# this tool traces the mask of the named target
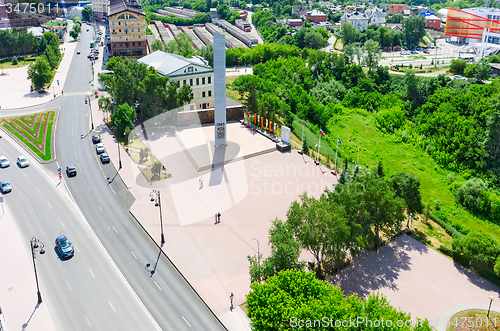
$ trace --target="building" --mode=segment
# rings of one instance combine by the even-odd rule
[[[403,11],[408,9],[408,5],[406,4],[390,4],[389,7],[389,13],[393,14],[396,13],[402,13]]]
[[[324,13],[318,10],[311,10],[313,11],[308,11],[305,16],[306,23],[307,22],[315,23],[326,22],[327,20],[327,15]]]
[[[287,27],[294,27],[301,26],[303,25],[303,21],[300,19],[287,19],[286,22]]]
[[[92,8],[94,17],[102,19],[107,17],[108,0],[92,0]]]
[[[250,32],[251,30],[251,24],[248,22],[246,22],[241,19],[236,19],[235,21],[235,25],[242,30],[246,32]]]
[[[441,30],[441,19],[438,17],[434,15],[428,15],[430,16],[425,16],[426,23],[425,27],[431,29],[437,30]]]
[[[245,10],[241,10],[239,11],[238,11],[240,15],[240,19],[245,20],[246,20],[248,16],[248,12]]]
[[[404,31],[403,30],[403,25],[400,23],[387,23],[386,26],[391,29],[394,30]]]
[[[500,64],[498,63],[489,63],[492,69],[492,78],[498,77],[500,74]]]
[[[369,18],[369,25],[372,26],[378,26],[376,27],[383,25],[385,22],[386,13],[381,9],[377,7],[372,7],[374,8],[370,8],[365,11],[365,15]]]
[[[404,10],[403,9],[403,13],[402,11],[404,17],[409,17],[411,15],[411,11],[408,9]]]
[[[146,28],[145,23],[145,15],[138,3],[133,1],[126,2],[125,0],[111,0],[109,6],[108,15],[110,34],[111,53],[113,56],[126,57],[140,57],[147,54]]]
[[[205,109],[214,107],[214,69],[208,65],[202,57],[185,58],[179,55],[157,51],[137,60],[138,62],[143,63],[149,66],[153,66],[161,75],[169,77],[171,82],[175,82],[179,88],[188,83],[192,89],[192,101],[196,109]]]
[[[445,29],[445,34],[449,37],[457,37],[459,42],[469,44],[476,43],[480,43],[483,41],[494,44],[500,44],[500,9],[496,8],[470,8],[461,10],[450,8],[448,8],[448,12]]]
[[[68,17],[70,18],[74,18],[72,17],[76,16],[81,19],[82,19],[82,15],[83,7],[79,7],[75,6],[68,11]]]
[[[292,15],[295,15],[293,14],[300,16],[301,11],[305,8],[304,6],[300,5],[293,5],[292,8]]]
[[[345,13],[342,17],[342,22],[346,22],[351,24],[356,30],[361,31],[365,31],[368,27],[369,22],[369,18],[363,13],[359,12],[355,12],[351,13]]]
[[[214,19],[218,19],[217,9],[215,8],[210,8],[210,17],[213,22]]]

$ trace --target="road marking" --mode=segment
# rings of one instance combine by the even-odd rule
[[[112,304],[111,303],[110,301],[109,304],[113,310],[115,313],[116,311]]]
[[[191,327],[191,326],[185,318],[181,315],[181,316],[185,322],[186,322],[189,327]]]
[[[71,291],[72,291],[72,287],[70,285],[68,281],[66,281],[67,284]]]
[[[90,193],[91,191],[89,187],[88,185],[87,187],[89,191]]]
[[[98,205],[98,206],[102,213],[102,211],[103,211],[101,207]]]
[[[50,206],[48,207],[52,207],[50,203],[47,202],[47,204]]]
[[[29,177],[25,174],[27,173],[23,173],[25,177]]]
[[[117,233],[119,232],[116,230],[117,229],[113,227],[114,231]]]
[[[137,258],[133,252],[131,250],[131,253],[134,257],[136,260]]]
[[[30,208],[29,210],[30,214],[33,214],[33,212]]]
[[[92,328],[92,326],[86,315],[84,316],[90,327]]]
[[[39,188],[37,186],[36,189],[40,192]]]
[[[154,281],[155,285],[160,289],[161,292],[161,290],[160,286],[155,282],[157,281]]]
[[[95,277],[92,271],[91,270],[90,268],[89,271],[91,274],[94,279]]]
[[[79,246],[73,245],[77,250],[79,252],[80,252],[79,248],[77,247]]]
[[[60,222],[63,227],[65,228],[65,226],[62,221]]]

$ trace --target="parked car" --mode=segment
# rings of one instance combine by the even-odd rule
[[[411,54],[419,54],[419,52],[415,50],[411,51]]]
[[[423,48],[421,47],[416,48],[417,51],[423,51]]]
[[[100,159],[103,164],[108,163],[110,162],[110,158],[108,154],[107,153],[103,153],[101,154],[100,155]]]
[[[101,143],[100,143],[96,145],[96,153],[99,154],[104,153],[105,151],[104,145]]]
[[[17,163],[19,167],[24,168],[29,166],[29,162],[26,158],[25,156],[21,155],[17,157]]]
[[[0,189],[2,193],[7,193],[11,192],[12,189],[10,183],[8,181],[4,180],[0,181]]]
[[[92,137],[92,141],[95,145],[96,144],[101,142],[100,137],[99,135],[93,135]]]
[[[453,78],[456,79],[461,80],[465,80],[466,78],[460,75],[454,75]]]
[[[71,177],[76,176],[77,173],[75,165],[70,165],[66,167],[66,172],[68,177]]]
[[[0,156],[0,165],[2,168],[9,167],[10,165],[10,163],[8,159],[4,156]]]
[[[423,53],[426,54],[430,54],[429,50],[423,50]]]
[[[77,51],[77,55],[81,54],[80,53],[80,51]]]
[[[74,249],[71,243],[67,238],[65,235],[61,235],[56,238],[55,243],[56,248],[61,257],[65,258],[69,258],[73,256],[74,256]]]
[[[87,56],[89,59],[92,59],[94,56],[92,53]]]

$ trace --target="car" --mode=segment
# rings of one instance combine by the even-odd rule
[[[87,33],[89,30],[90,29],[86,29]]]
[[[96,153],[99,154],[104,153],[105,151],[104,145],[101,143],[100,143],[96,145]]]
[[[423,53],[426,54],[430,54],[429,50],[423,50]]]
[[[94,59],[97,60],[98,58],[97,54],[96,56],[95,54]]]
[[[103,164],[108,163],[110,162],[110,158],[108,154],[107,153],[103,153],[101,154],[100,155],[100,159]]]
[[[410,52],[412,53],[410,54],[419,54],[419,52],[414,50]]]
[[[424,49],[421,47],[416,48],[417,51],[421,51]]]
[[[94,56],[92,53],[87,56],[89,59],[92,59]]]
[[[66,167],[66,172],[68,177],[71,177],[76,176],[77,173],[75,165],[70,165]]]
[[[99,54],[99,50],[97,49],[95,49],[93,50],[94,54]]]
[[[80,53],[80,51],[77,51],[77,55],[81,54]]]
[[[17,157],[17,163],[19,167],[24,168],[29,166],[29,162],[26,158],[25,156],[21,155]]]
[[[2,193],[7,193],[11,192],[12,189],[10,184],[7,180],[3,180],[1,181],[0,182],[0,189]]]
[[[65,235],[61,235],[56,238],[55,243],[56,249],[62,258],[69,258],[73,256],[74,256],[74,249],[71,243],[67,238]]]
[[[454,74],[453,79],[461,80],[465,80],[466,78],[460,75],[455,75]]]
[[[2,168],[9,167],[10,165],[10,163],[8,159],[4,156],[0,156],[0,165]]]
[[[92,137],[92,141],[95,145],[96,144],[101,142],[100,137],[99,135],[93,135]]]

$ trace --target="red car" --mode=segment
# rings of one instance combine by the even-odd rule
[[[423,53],[428,54],[429,54],[429,51],[427,50],[423,50]]]
[[[87,57],[90,59],[94,58],[94,55],[93,54],[89,54]]]

